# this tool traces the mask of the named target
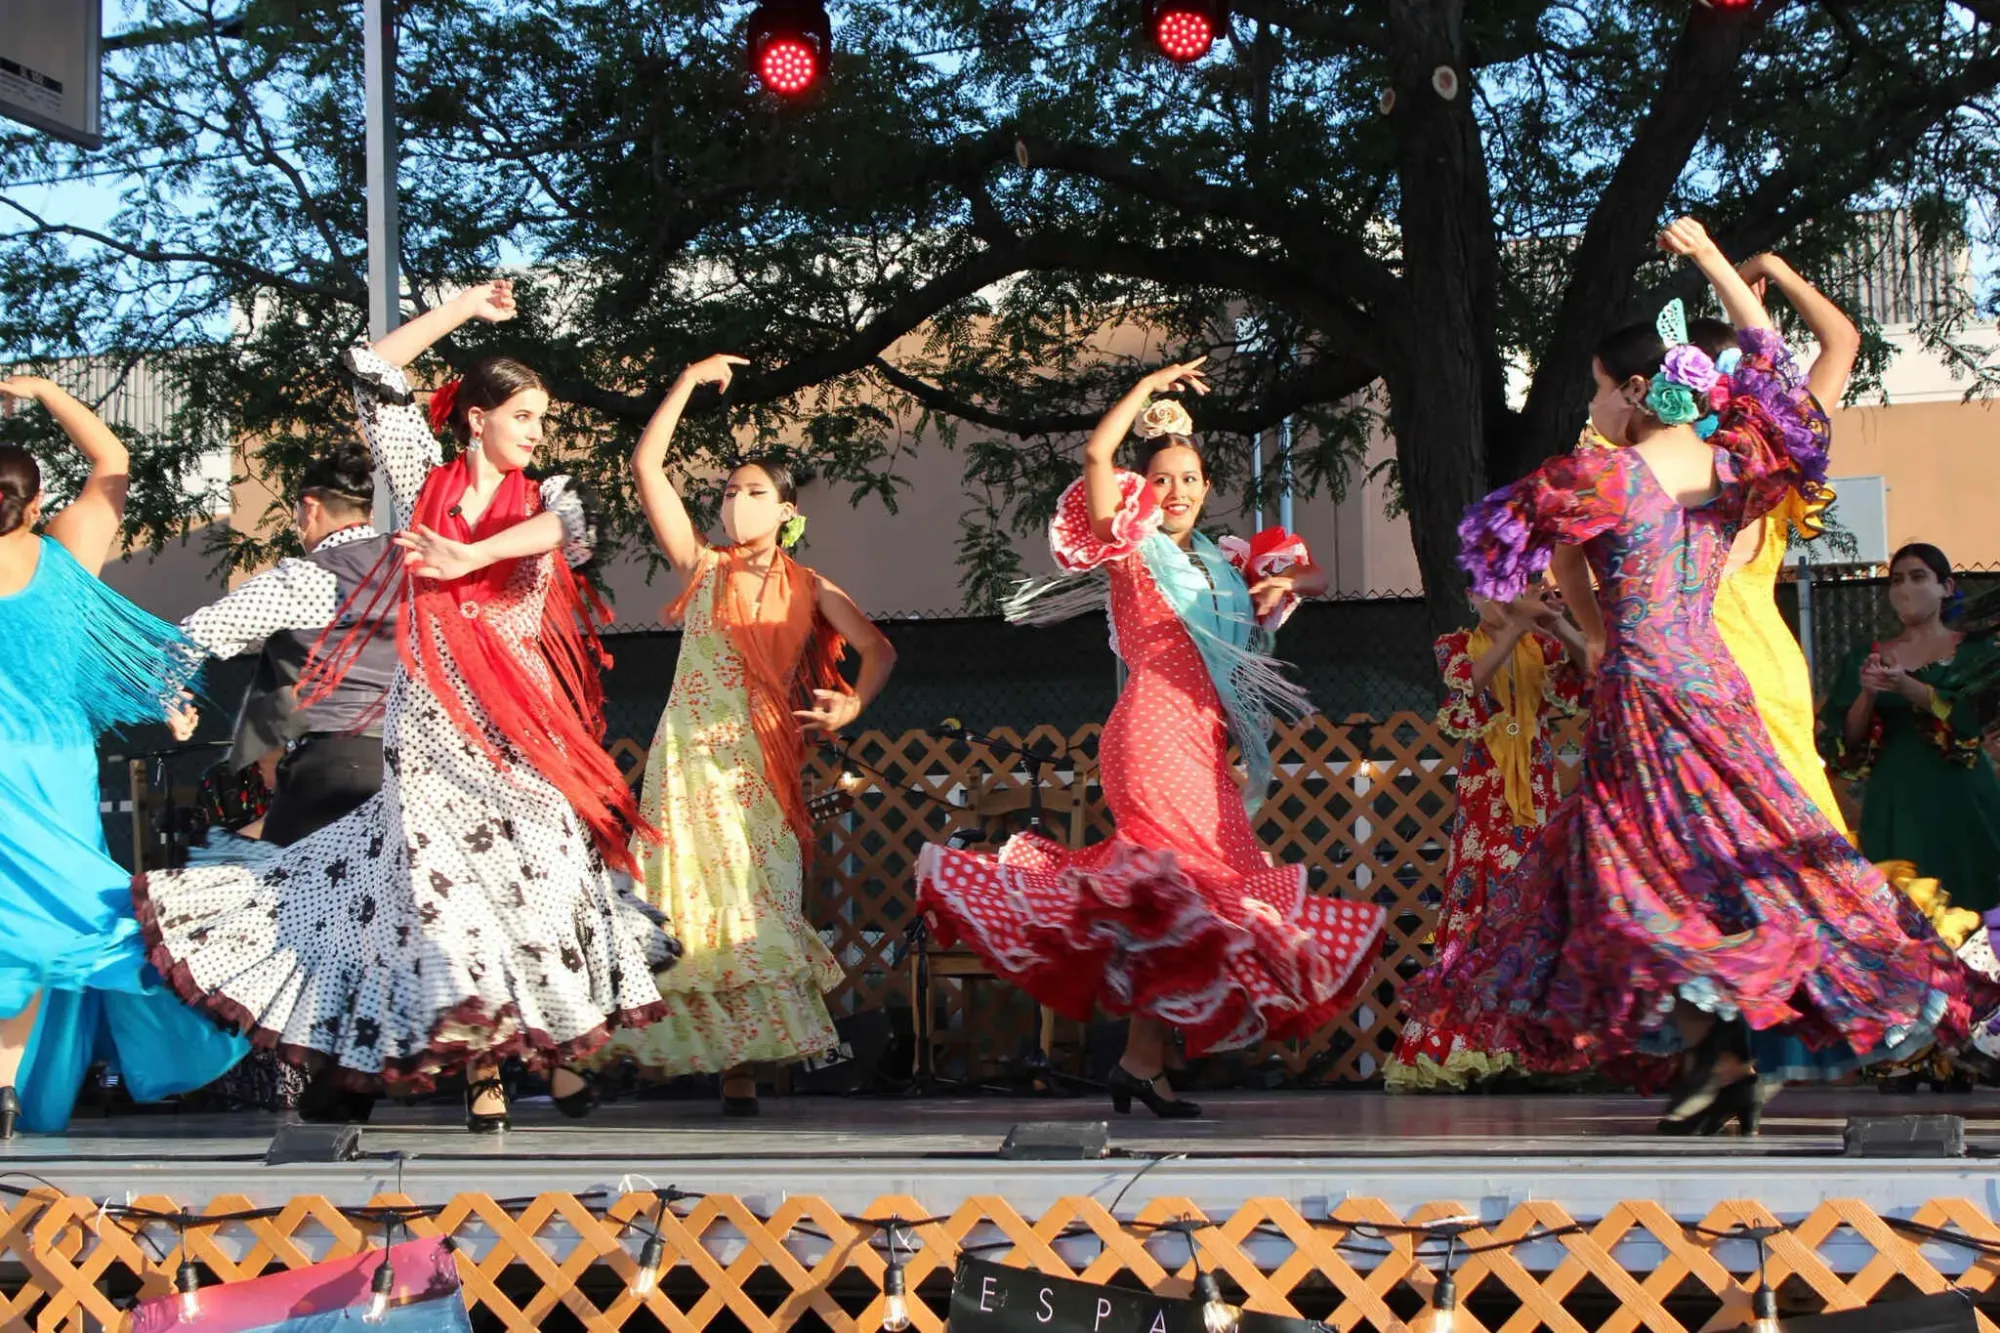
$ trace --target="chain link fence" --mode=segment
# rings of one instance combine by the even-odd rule
[[[880,622],[899,653],[895,676],[866,716],[865,726],[892,734],[939,725],[947,717],[975,730],[1051,726],[1066,734],[1104,718],[1116,700],[1120,677],[1102,613],[1040,628],[1016,628],[995,617],[905,616]],[[1332,719],[1383,718],[1402,710],[1430,711],[1442,698],[1422,601],[1413,597],[1372,597],[1313,602],[1303,606],[1278,635],[1277,654],[1293,665],[1321,713]],[[122,863],[131,862],[128,755],[143,755],[153,790],[192,789],[223,756],[235,705],[250,678],[250,661],[214,663],[204,691],[210,702],[194,747],[172,748],[163,728],[142,730],[103,746],[107,839]],[[606,674],[608,737],[649,745],[672,684],[680,638],[676,630],[627,628],[606,637],[615,664]],[[1895,630],[1883,577],[1817,576],[1809,600],[1811,660],[1817,692],[1829,689],[1849,648]],[[1799,623],[1799,584],[1787,580],[1778,586],[1779,607],[1796,634]],[[1969,597],[2000,584],[2000,569],[1972,569],[1959,580]]]

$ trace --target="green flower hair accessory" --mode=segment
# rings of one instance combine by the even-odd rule
[[[1654,375],[1644,401],[1646,408],[1664,425],[1677,425],[1695,422],[1703,415],[1703,408],[1698,405],[1693,390],[1688,386],[1669,379],[1664,372]]]
[[[802,538],[806,528],[807,520],[803,514],[796,514],[781,524],[778,534],[779,545],[786,549],[794,548]]]

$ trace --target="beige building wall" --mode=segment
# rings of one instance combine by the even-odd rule
[[[1832,474],[1836,477],[1883,476],[1889,549],[1915,540],[1936,544],[1956,565],[2000,566],[2000,401],[1985,399],[1972,402],[1942,401],[1844,408],[1833,412]]]

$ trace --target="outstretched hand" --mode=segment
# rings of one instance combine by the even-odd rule
[[[1716,249],[1715,243],[1703,225],[1692,217],[1682,217],[1671,223],[1659,233],[1657,240],[1659,247],[1671,254],[1689,258],[1698,258]]]
[[[473,546],[442,536],[422,524],[413,529],[397,533],[392,540],[405,551],[404,562],[406,569],[422,577],[443,581],[453,580],[482,569],[487,562],[480,558]]]
[[[1261,621],[1280,608],[1287,599],[1297,595],[1295,576],[1289,573],[1275,573],[1263,577],[1250,589],[1255,618]]]
[[[726,392],[730,386],[736,368],[748,366],[752,363],[746,358],[729,354],[715,354],[687,366],[681,373],[681,378],[691,386],[714,384],[720,392]]]
[[[812,691],[815,708],[796,710],[792,714],[805,730],[831,736],[855,720],[861,712],[861,703],[857,696],[843,691],[816,689]]]
[[[1153,371],[1141,379],[1140,386],[1151,396],[1190,391],[1202,396],[1211,391],[1202,368],[1207,359],[1205,355],[1186,362],[1169,364]]]
[[[175,743],[184,743],[191,739],[199,725],[200,715],[193,702],[192,695],[185,691],[181,691],[177,702],[169,705],[165,717]]]
[[[457,298],[465,307],[469,317],[485,322],[503,322],[512,319],[518,313],[511,281],[506,279],[497,279],[468,289]]]
[[[34,376],[0,377],[0,397],[24,401],[39,401],[43,393],[54,386],[50,380]]]

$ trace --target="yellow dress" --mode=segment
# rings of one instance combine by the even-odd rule
[[[1724,579],[1716,595],[1713,614],[1717,630],[1755,695],[1755,704],[1781,761],[1800,787],[1836,828],[1848,829],[1815,744],[1815,716],[1809,668],[1799,644],[1776,607],[1775,588],[1777,574],[1784,561],[1789,528],[1801,522],[1806,505],[1794,491],[1785,506],[1762,519],[1763,533],[1758,553],[1749,563]]]
[[[642,793],[642,813],[665,835],[659,847],[634,846],[645,878],[634,889],[669,917],[684,949],[679,963],[656,977],[669,1014],[643,1029],[618,1031],[595,1060],[602,1067],[628,1057],[657,1077],[723,1071],[752,1062],[791,1061],[832,1050],[838,1041],[823,995],[845,980],[837,961],[802,915],[802,849],[766,779],[762,753],[751,724],[743,661],[714,617],[714,600],[728,580],[703,569],[704,584],[688,607],[673,688],[654,737]]]

